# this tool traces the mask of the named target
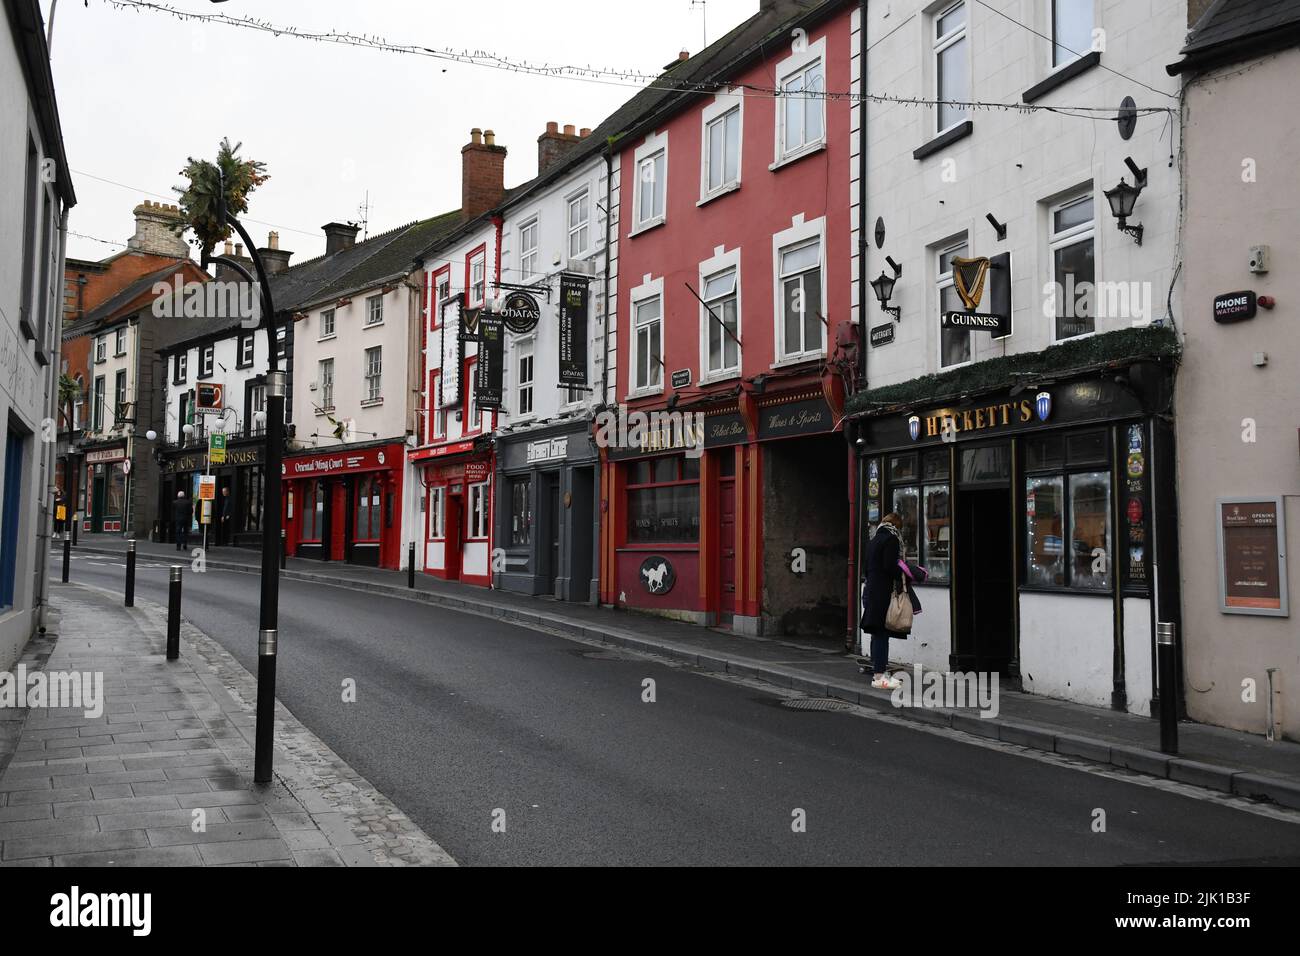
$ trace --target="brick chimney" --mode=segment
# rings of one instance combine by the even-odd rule
[[[126,243],[131,251],[173,258],[189,258],[189,247],[182,235],[183,227],[181,214],[177,206],[145,200],[133,209],[136,224],[135,235]]]
[[[237,262],[247,270],[249,274],[256,276],[255,268],[250,257],[246,255],[241,243],[233,243],[228,239],[224,243],[221,255]],[[238,282],[243,282],[244,278],[241,274],[232,268],[222,263],[217,264],[216,278],[221,281]]]
[[[277,231],[269,231],[267,246],[258,250],[268,275],[273,275],[287,270],[289,266],[289,260],[293,254],[291,251],[281,250],[279,246],[279,235]]]
[[[352,247],[355,243],[356,235],[359,230],[359,225],[335,222],[330,222],[321,227],[326,236],[327,245],[325,254],[330,255]]]
[[[504,164],[507,152],[505,147],[496,145],[493,131],[474,128],[471,132],[471,141],[462,148],[462,220],[470,220],[487,211],[500,202],[504,195]]]
[[[538,171],[539,175],[566,155],[591,132],[589,128],[584,128],[577,134],[573,125],[566,125],[562,133],[557,122],[548,122],[546,130],[538,139]]]

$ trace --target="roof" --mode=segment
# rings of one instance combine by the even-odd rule
[[[1300,45],[1300,0],[1216,0],[1195,23],[1181,52],[1184,59],[1165,68],[1172,75],[1208,68],[1252,58],[1271,52]]]
[[[26,79],[29,97],[39,121],[46,155],[54,158],[58,168],[56,186],[67,207],[77,204],[65,151],[42,15],[37,0],[4,0],[6,16]]]
[[[91,311],[86,316],[75,323],[77,331],[85,331],[108,322],[141,295],[150,290],[155,283],[163,281],[188,264],[193,265],[189,260],[176,260],[171,264],[137,279]]]

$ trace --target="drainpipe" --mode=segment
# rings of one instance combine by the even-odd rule
[[[855,391],[865,391],[867,384],[867,360],[869,345],[867,330],[868,284],[867,254],[868,250],[867,222],[867,101],[864,96],[868,79],[867,63],[868,53],[867,26],[868,0],[859,0],[859,132],[858,181],[859,189],[858,228],[858,251],[859,353],[858,380]],[[865,460],[851,437],[855,431],[846,424],[845,431],[856,468],[856,479],[851,507],[850,574],[850,619],[852,626],[849,644],[859,641],[861,610],[859,583],[862,579],[862,558],[865,528],[862,503],[865,485]]]
[[[61,372],[61,342],[64,298],[62,294],[52,298],[51,304],[57,303],[51,358],[49,366],[50,388],[47,397],[47,419],[54,423],[55,441],[44,441],[42,472],[44,481],[40,499],[44,502],[41,527],[38,533],[37,565],[38,627],[43,634],[48,624],[49,598],[48,559],[53,532],[54,510],[54,480],[57,458],[59,383]],[[59,233],[58,276],[65,272],[69,207],[64,205],[60,216]],[[65,497],[66,514],[65,531],[70,532],[74,508],[73,502]],[[73,432],[69,421],[69,443],[71,447]],[[65,473],[65,488],[69,484]]]
[[[606,231],[604,275],[602,292],[604,297],[604,353],[602,357],[602,371],[601,394],[596,404],[599,408],[604,406],[608,392],[609,358],[609,339],[611,324],[609,305],[610,273],[612,240],[610,234],[614,221],[612,197],[613,156],[608,147],[605,152],[607,188],[606,193]]]

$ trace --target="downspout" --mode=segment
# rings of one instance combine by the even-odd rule
[[[614,221],[612,200],[613,155],[607,146],[605,153],[607,187],[606,192],[606,230],[604,275],[602,292],[604,299],[603,317],[604,321],[604,340],[602,360],[602,374],[601,391],[597,406],[603,408],[608,392],[609,358],[609,338],[611,326],[611,318],[609,310],[610,298],[610,274],[612,241],[610,234]]]
[[[47,395],[47,421],[52,422],[55,429],[55,441],[45,441],[43,470],[45,481],[41,493],[46,504],[38,537],[37,561],[38,575],[36,592],[38,605],[37,624],[43,634],[49,622],[49,557],[54,518],[54,479],[57,456],[57,433],[59,390],[58,386],[61,375],[61,350],[63,315],[63,295],[52,298],[51,304],[58,303],[54,325],[53,354],[48,367],[51,385]],[[61,212],[59,230],[58,276],[65,273],[68,223],[70,208],[65,204]],[[75,510],[71,501],[65,499],[66,519],[65,529],[70,529]],[[69,422],[69,445],[72,440],[72,422]]]
[[[858,380],[854,392],[865,391],[867,384],[867,360],[869,345],[867,330],[868,283],[867,254],[868,249],[867,228],[867,101],[865,95],[868,77],[867,0],[859,0],[859,82],[858,86],[859,130],[858,182],[859,190],[858,223],[858,249],[859,357]],[[850,428],[846,422],[846,437],[856,465],[856,481],[851,506],[850,601],[852,629],[847,643],[853,648],[859,639],[862,611],[859,588],[863,573],[862,556],[865,544],[865,530],[863,518],[863,497],[865,486],[865,460],[855,442],[857,428]]]

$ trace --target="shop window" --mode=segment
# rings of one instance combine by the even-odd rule
[[[961,455],[961,472],[960,479],[963,484],[1000,483],[1010,480],[1011,462],[1010,447],[1007,443],[963,449]]]
[[[920,563],[919,529],[920,486],[894,487],[891,510],[901,518],[901,536],[904,549],[903,558]]]
[[[1065,465],[1065,447],[1064,436],[1056,435],[1028,441],[1025,445],[1026,471],[1061,468]]]
[[[353,540],[357,542],[379,542],[382,528],[381,522],[382,486],[377,476],[365,476],[357,480],[357,497],[355,502]]]
[[[488,539],[489,503],[488,495],[489,489],[488,483],[480,483],[469,486],[469,508],[468,513],[469,527],[467,537],[471,539]]]
[[[126,476],[122,462],[115,462],[108,465],[106,469],[106,495],[105,516],[121,517],[125,515],[126,484]]]
[[[950,462],[947,448],[922,453],[891,456],[889,460],[889,472],[892,489],[890,509],[899,515],[902,526],[900,530],[906,558],[927,568],[932,583],[945,583],[950,580],[951,558]]]
[[[428,538],[433,539],[442,539],[445,535],[445,511],[444,502],[445,490],[442,486],[428,489],[428,502],[427,506],[428,524]]]
[[[950,458],[949,453],[945,448],[926,452],[923,457],[922,476],[924,480],[928,481],[941,479],[945,480],[950,477]]]
[[[1106,430],[1095,430],[1065,437],[1054,436],[1026,441],[1026,471],[1054,468],[1059,474],[1027,476],[1025,501],[1027,544],[1025,584],[1030,587],[1066,588],[1087,591],[1110,590],[1113,561],[1113,532],[1111,518],[1111,477],[1109,471],[1096,469],[1108,461]]]
[[[321,543],[324,527],[325,490],[323,481],[317,480],[307,482],[304,487],[302,499],[302,542],[307,543]]]
[[[923,529],[923,548],[920,562],[929,570],[932,581],[943,582],[950,580],[951,562],[951,528],[950,491],[947,484],[924,486],[922,503],[924,520]]]
[[[689,459],[682,455],[672,455],[634,463],[629,469],[627,542],[631,544],[674,543],[693,543],[699,540],[699,459]]]
[[[889,479],[891,483],[916,480],[918,476],[918,463],[916,454],[890,456],[889,462]]]
[[[511,480],[511,545],[517,547],[528,546],[531,541],[532,513],[531,508],[531,477],[524,477]]]
[[[1062,533],[1064,518],[1063,477],[1029,477],[1026,481],[1027,557],[1026,582],[1029,586],[1044,587],[1066,587],[1066,576]]]
[[[259,465],[246,468],[241,490],[242,498],[240,506],[243,517],[242,525],[237,525],[237,530],[256,532],[261,530],[263,503],[263,486],[264,476],[263,467]]]

